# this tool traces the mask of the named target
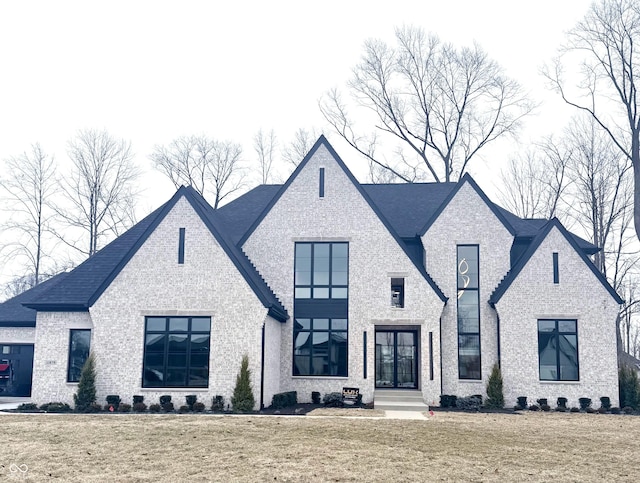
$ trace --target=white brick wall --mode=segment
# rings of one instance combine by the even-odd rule
[[[280,392],[280,374],[281,354],[282,324],[268,316],[265,321],[265,345],[264,368],[264,406],[269,408],[274,394]]]
[[[541,245],[497,304],[500,320],[502,371],[506,406],[514,406],[518,396],[526,396],[530,405],[540,398],[547,398],[550,405],[555,406],[557,397],[568,397],[570,406],[578,406],[578,397],[590,397],[595,408],[600,406],[599,397],[610,396],[613,407],[618,405],[618,392],[616,334],[615,321],[619,306],[565,239],[557,228],[553,228]],[[542,319],[559,319],[577,319],[579,370],[580,382],[544,382],[539,380],[539,368],[537,320]],[[559,252],[559,284],[553,284],[552,252]]]
[[[213,395],[223,395],[229,404],[243,354],[248,354],[256,406],[259,401],[261,349],[261,330],[267,311],[185,198],[181,198],[90,310],[90,314],[39,314],[36,335],[36,365],[34,369],[34,400],[40,403],[53,398],[71,403],[74,387],[65,386],[68,343],[68,329],[81,322],[89,327],[93,320],[92,348],[97,358],[97,394],[99,402],[104,404],[106,394],[118,394],[126,402],[130,402],[134,394],[144,395],[147,403],[155,403],[162,394],[172,394],[176,407],[185,403],[184,395],[197,394],[199,400],[210,406]],[[211,317],[210,381],[208,389],[141,389],[145,315],[205,315]],[[181,227],[186,228],[184,265],[178,264],[178,232]],[[65,389],[56,393],[57,388]]]
[[[311,391],[327,392],[340,391],[343,386],[360,387],[365,402],[372,400],[375,381],[375,324],[406,325],[407,321],[421,328],[423,341],[421,379],[426,401],[431,401],[439,395],[439,374],[436,367],[434,381],[428,381],[428,357],[425,339],[430,331],[437,335],[443,303],[398,245],[371,208],[342,170],[325,147],[321,146],[242,247],[273,289],[281,298],[289,313],[293,315],[294,257],[295,241],[349,241],[349,358],[347,378],[325,377],[292,377],[292,343],[293,320],[289,320],[282,328],[281,391],[296,390],[300,401],[311,401]],[[390,278],[399,274],[405,277],[405,309],[395,309],[390,306]],[[363,331],[367,331],[367,380],[363,376]],[[325,197],[319,198],[319,167],[325,167]],[[436,336],[434,346],[438,344]]]
[[[422,238],[425,249],[427,270],[449,299],[442,318],[442,338],[443,394],[451,394],[461,396],[486,393],[486,383],[493,365],[497,360],[497,324],[495,312],[486,301],[510,268],[510,249],[513,241],[513,237],[469,183],[465,183],[459,190]],[[480,307],[481,367],[482,380],[478,382],[458,379],[457,295],[457,245],[479,245]]]
[[[0,344],[33,344],[35,340],[35,328],[31,327],[0,327]]]

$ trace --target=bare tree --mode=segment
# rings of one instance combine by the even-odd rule
[[[319,136],[315,128],[310,129],[300,128],[294,133],[293,140],[283,148],[282,155],[283,159],[295,168],[298,166],[313,146]]]
[[[355,67],[348,88],[357,106],[364,107],[372,114],[374,126],[373,133],[367,136],[360,134],[349,114],[347,104],[338,90],[332,89],[320,102],[321,112],[335,131],[368,160],[392,172],[396,177],[408,182],[413,181],[412,173],[419,169],[423,177],[427,176],[436,181],[452,181],[465,172],[468,164],[478,151],[504,135],[515,133],[523,117],[535,108],[526,98],[517,82],[507,77],[500,66],[494,61],[476,44],[471,48],[464,47],[459,49],[418,28],[407,27],[396,30],[397,47],[393,48],[380,40],[366,41],[362,62]],[[396,162],[372,155],[376,146],[385,140],[390,140],[411,154]]]
[[[0,180],[3,205],[10,213],[9,219],[3,226],[4,230],[3,239],[0,249],[7,258],[20,261],[23,274],[23,282],[19,288],[27,289],[41,282],[44,262],[50,255],[54,245],[51,236],[51,217],[53,213],[48,204],[57,192],[54,157],[46,155],[39,144],[33,144],[30,151],[6,160],[5,174]]]
[[[156,146],[150,157],[158,170],[168,176],[176,188],[182,185],[190,185],[203,196],[211,195],[214,200],[214,208],[218,207],[221,201],[233,193],[244,187],[244,180],[245,174],[241,162],[242,149],[239,144],[228,141],[217,141],[203,135],[177,138],[167,146]]]
[[[88,129],[77,132],[77,136],[68,143],[68,151],[73,167],[70,175],[59,180],[66,204],[56,206],[56,211],[66,225],[82,233],[80,237],[73,239],[69,233],[57,236],[64,242],[86,256],[91,256],[96,253],[106,239],[112,236],[117,236],[135,222],[134,205],[137,195],[135,183],[139,175],[139,171],[132,161],[131,145],[127,141],[113,137],[108,132]]]
[[[272,128],[268,133],[264,133],[261,128],[254,136],[254,149],[257,156],[261,179],[261,184],[266,184],[270,182],[273,174],[274,162],[274,158],[276,154],[277,146],[277,139],[274,131]]]
[[[534,144],[532,148],[520,160],[513,158],[506,169],[501,171],[501,185],[498,189],[500,200],[504,207],[523,218],[543,218],[547,219],[557,216],[561,217],[561,212],[564,207],[563,199],[569,183],[567,175],[567,166],[571,157],[571,151],[565,143],[556,141],[553,137],[549,136],[539,143]]]
[[[568,35],[568,43],[561,49],[559,57],[543,72],[566,103],[589,115],[607,134],[626,159],[632,164],[634,172],[634,218],[636,235],[640,240],[640,116],[638,100],[638,88],[640,84],[640,54],[636,42],[640,36],[640,4],[635,0],[602,0],[592,5],[585,17]],[[578,72],[583,80],[576,86],[571,86],[565,79],[565,71]]]

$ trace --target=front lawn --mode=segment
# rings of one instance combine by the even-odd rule
[[[437,412],[426,421],[335,417],[323,418],[267,416],[159,415],[79,415],[1,414],[2,454],[0,458],[0,475],[14,480],[99,482],[107,481],[471,481],[640,481],[640,418],[614,415],[554,413],[477,414]]]

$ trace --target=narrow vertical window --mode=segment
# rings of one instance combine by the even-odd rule
[[[180,264],[184,264],[184,256],[185,234],[185,228],[180,228],[179,231],[179,237],[178,258],[178,263]]]
[[[404,308],[404,278],[391,278],[391,306],[397,308]]]
[[[458,359],[459,379],[481,380],[480,317],[479,294],[479,247],[475,245],[458,245],[457,250],[457,310],[458,332]]]
[[[554,251],[553,256],[553,276],[554,284],[559,284],[559,262],[558,253]]]
[[[323,198],[325,190],[324,191],[325,185],[325,168],[320,168],[319,171],[319,197]]]
[[[363,351],[364,349],[363,356],[363,378],[367,380],[367,333],[365,330],[363,333]]]
[[[429,364],[430,376],[430,380],[434,380],[434,376],[433,357],[433,332],[429,332]]]
[[[90,350],[91,330],[87,329],[70,329],[67,382],[79,382],[82,369],[89,355]]]

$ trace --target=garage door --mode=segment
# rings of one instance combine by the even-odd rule
[[[31,386],[33,366],[33,358],[34,348],[33,344],[0,344],[0,396],[5,397],[9,396],[22,397],[29,397],[31,394]]]

